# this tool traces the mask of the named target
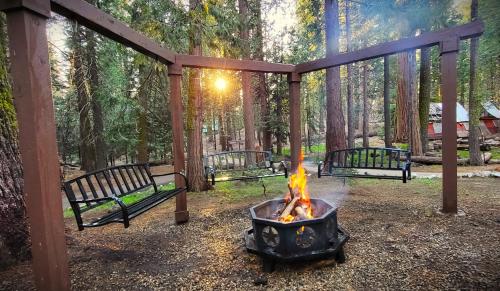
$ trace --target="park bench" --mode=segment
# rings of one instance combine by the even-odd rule
[[[241,151],[230,151],[217,153],[204,156],[205,179],[213,185],[217,182],[226,181],[245,180],[249,180],[280,176],[288,177],[288,171],[284,162],[282,161],[278,163],[272,160],[272,154],[268,151]],[[278,168],[274,165],[278,164]]]
[[[176,188],[169,190],[160,190],[154,179],[156,177],[171,175],[179,175],[183,177],[187,185],[187,178],[182,174],[177,172],[157,175],[152,175],[148,164],[127,164],[108,168],[91,172],[70,180],[63,183],[63,188],[73,211],[80,231],[87,227],[96,227],[105,225],[111,223],[123,223],[125,228],[129,227],[130,220],[169,199],[187,190],[187,187]],[[114,208],[103,216],[89,219],[89,222],[84,222],[81,214],[109,202],[114,203],[119,207]],[[125,197],[134,194],[139,194],[139,200],[128,205],[123,201]],[[146,191],[153,191],[149,196]]]
[[[411,155],[409,151],[395,148],[382,148],[369,147],[365,148],[358,148],[338,150],[327,153],[324,160],[318,164],[318,178],[325,176],[360,178],[368,178],[389,179],[402,180],[404,184],[411,179]],[[381,170],[388,171],[396,171],[401,173],[392,175],[384,173],[373,173]],[[372,173],[364,172],[358,170],[372,170]]]

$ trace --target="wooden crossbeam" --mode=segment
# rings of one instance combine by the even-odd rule
[[[465,39],[480,36],[484,31],[484,26],[483,22],[478,20],[466,24],[435,32],[428,32],[418,36],[388,42],[351,52],[336,54],[329,57],[316,60],[296,65],[296,72],[300,74],[319,70],[375,58],[397,53],[408,50],[415,49],[437,45],[443,40],[457,37],[460,39]]]
[[[176,57],[176,63],[181,65],[184,67],[203,68],[244,71],[257,72],[282,73],[290,73],[295,70],[295,66],[290,64],[269,63],[267,62],[251,60],[243,60],[220,58],[179,54]]]
[[[162,47],[153,40],[141,34],[115,18],[83,0],[51,0],[51,10],[70,19],[74,19],[83,25],[109,38],[135,50],[163,63],[167,65],[175,62],[175,52]]]

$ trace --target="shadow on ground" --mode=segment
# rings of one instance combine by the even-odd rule
[[[243,243],[242,232],[250,226],[249,207],[269,197],[258,196],[235,199],[213,192],[189,194],[191,221],[179,226],[173,223],[173,202],[169,202],[132,221],[131,227],[125,230],[120,224],[78,232],[72,219],[66,220],[72,287],[76,290],[96,289],[100,290],[205,289],[245,289],[262,288],[254,284],[257,278],[270,289],[280,290],[287,289],[415,289],[498,289],[500,285],[500,206],[500,179],[485,178],[459,179],[459,204],[465,216],[451,216],[439,214],[437,210],[440,202],[440,180],[415,180],[405,185],[398,181],[355,180],[341,200],[335,194],[331,197],[342,204],[339,210],[339,221],[352,236],[346,246],[347,262],[339,266],[333,260],[299,264],[279,265],[273,274],[262,274],[259,258],[246,252]],[[33,290],[32,275],[29,262],[0,273],[0,289]],[[326,195],[339,186],[330,180],[312,178],[309,190]],[[246,187],[240,183],[233,187]]]

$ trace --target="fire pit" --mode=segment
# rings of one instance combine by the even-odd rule
[[[263,260],[263,269],[267,272],[272,272],[277,261],[287,262],[334,257],[339,263],[343,263],[345,259],[343,247],[349,236],[337,223],[337,210],[335,206],[322,199],[310,198],[307,189],[306,175],[301,162],[296,173],[290,177],[289,192],[285,198],[267,200],[251,208],[252,228],[244,233],[247,251],[261,256]]]

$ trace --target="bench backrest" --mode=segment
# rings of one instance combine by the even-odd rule
[[[330,172],[335,168],[346,168],[369,169],[400,170],[406,169],[407,164],[411,161],[411,156],[409,151],[400,149],[390,148],[379,148],[370,147],[366,148],[356,148],[332,151],[332,152],[326,154],[324,164],[326,169]]]
[[[138,191],[152,186],[157,191],[156,185],[151,175],[148,164],[130,164],[117,166],[91,172],[71,180],[64,182],[63,186],[69,201],[73,201],[80,200],[85,201],[93,199],[111,196],[117,196],[119,197],[134,193]],[[103,203],[89,202],[85,204],[81,204],[80,211],[82,212],[93,208]]]
[[[272,153],[268,151],[230,151],[226,152],[222,152],[204,156],[204,167],[212,167],[216,171],[220,171],[245,170],[254,168],[258,168],[262,169],[271,167],[272,157]]]

